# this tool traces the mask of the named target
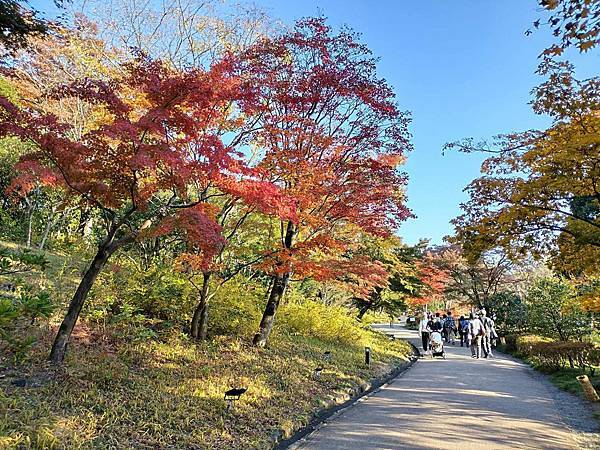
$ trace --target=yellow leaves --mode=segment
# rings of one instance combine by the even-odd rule
[[[585,41],[579,44],[579,50],[582,52],[586,52],[594,47],[596,43],[592,40],[588,41]]]
[[[580,298],[581,307],[587,312],[600,313],[600,291],[596,290],[581,297]]]

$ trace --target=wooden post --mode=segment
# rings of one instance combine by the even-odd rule
[[[597,393],[589,379],[587,375],[581,375],[576,377],[581,385],[585,395],[588,400],[594,402],[598,402],[600,399]]]

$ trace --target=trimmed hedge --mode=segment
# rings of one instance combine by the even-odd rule
[[[552,339],[536,335],[523,335],[512,334],[505,336],[505,345],[504,350],[515,355],[523,357],[527,357],[529,354],[533,345],[543,342],[553,342]]]
[[[600,348],[592,343],[586,342],[562,341],[555,341],[549,338],[533,335],[508,335],[504,338],[506,343],[504,349],[508,352],[527,359],[536,367],[547,372],[555,372],[567,367],[576,368],[583,370],[589,370],[590,374],[594,375],[595,371],[600,365]]]
[[[554,342],[539,342],[531,345],[528,353],[528,357],[534,365],[551,372],[561,370],[568,366],[571,368],[578,368],[584,370],[588,369],[592,376],[600,363],[600,349],[591,343],[583,342],[558,341]]]

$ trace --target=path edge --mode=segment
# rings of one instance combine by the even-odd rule
[[[315,413],[313,417],[309,423],[298,430],[290,437],[276,443],[272,448],[274,450],[280,450],[291,449],[293,445],[297,443],[305,437],[312,433],[322,426],[327,420],[334,416],[339,414],[391,382],[408,370],[419,358],[420,352],[416,346],[407,340],[403,340],[411,346],[413,352],[408,361],[394,368],[389,374],[384,377],[374,379],[369,388],[356,394],[343,403],[327,408],[322,409]]]

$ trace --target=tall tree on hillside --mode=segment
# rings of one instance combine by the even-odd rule
[[[1,99],[0,136],[15,136],[35,144],[36,150],[22,158],[19,165],[20,175],[14,182],[13,188],[16,193],[25,193],[37,179],[47,184],[60,185],[82,204],[99,210],[103,219],[105,233],[94,258],[79,284],[55,339],[50,358],[55,363],[60,363],[64,357],[68,341],[90,289],[106,262],[116,250],[149,234],[166,233],[174,229],[192,230],[192,236],[207,262],[218,252],[224,241],[212,209],[207,203],[211,187],[216,186],[226,192],[255,174],[218,138],[215,131],[237,120],[236,115],[250,112],[253,106],[252,96],[237,77],[231,75],[231,61],[225,60],[208,70],[174,71],[160,62],[141,59],[124,67],[124,78],[109,83],[89,79],[67,85],[55,92],[57,98],[77,97],[95,106],[104,119],[76,140],[71,137],[73,125],[61,122],[56,116],[37,111],[34,107],[19,108],[5,98]]]
[[[259,330],[254,339],[255,345],[264,346],[270,334],[277,308],[293,273],[300,268],[295,259],[299,251],[305,255],[310,248],[322,250],[344,244],[336,239],[337,230],[350,224],[369,233],[387,235],[411,214],[404,204],[404,187],[408,178],[397,169],[409,149],[408,116],[397,108],[391,88],[376,76],[376,61],[365,46],[357,41],[356,35],[347,29],[335,34],[322,17],[299,21],[293,31],[276,38],[263,40],[247,51],[242,59],[245,73],[254,74],[253,84],[259,87],[263,108],[260,115],[261,129],[253,135],[254,144],[264,150],[264,157],[259,165],[276,185],[297,201],[298,222],[281,221],[279,252],[270,270],[273,280]]]

